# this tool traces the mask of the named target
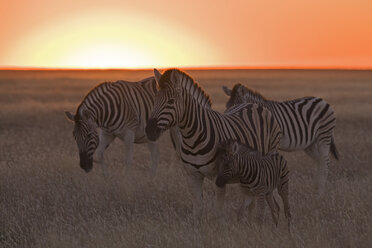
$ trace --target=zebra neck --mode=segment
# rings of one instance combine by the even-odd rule
[[[105,115],[104,110],[105,112],[105,107],[99,100],[95,99],[85,99],[85,100],[82,105],[84,108],[88,110],[90,115],[97,125],[97,127],[101,128],[105,128],[108,126],[106,122],[105,124]]]
[[[189,101],[184,103],[184,113],[179,123],[179,128],[185,142],[191,147],[195,147],[199,144],[207,142],[210,140],[210,142],[215,142],[215,137],[210,136],[211,133],[216,134],[212,129],[214,128],[214,125],[211,125],[209,121],[211,116],[219,113],[209,108],[204,107],[199,104],[193,99],[189,98]]]
[[[86,100],[81,106],[81,108],[83,108],[87,110],[88,110],[89,114],[93,120],[94,120],[98,127],[101,127],[99,121],[98,122],[99,116],[99,112],[97,110],[100,108],[95,105],[89,104],[88,104]]]

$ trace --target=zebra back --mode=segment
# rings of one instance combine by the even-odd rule
[[[84,98],[77,109],[76,118],[85,110],[93,117],[99,127],[108,129],[110,131],[114,131],[126,127],[140,126],[144,128],[151,112],[155,95],[157,91],[154,77],[150,77],[137,82],[130,82],[121,80],[114,82],[105,82],[98,85],[91,90]]]
[[[331,150],[337,159],[337,151],[334,145],[333,138],[333,133],[336,118],[333,110],[329,104],[321,98],[315,97],[305,97],[281,102],[268,100],[259,93],[252,90],[240,84],[236,84],[231,91],[230,98],[226,104],[228,108],[236,104],[249,103],[253,103],[258,104],[268,109],[274,116],[280,126],[283,137],[280,147],[283,150],[291,151],[305,149],[316,141],[320,143],[330,144],[333,149]]]

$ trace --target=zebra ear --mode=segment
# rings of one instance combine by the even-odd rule
[[[83,109],[80,113],[80,117],[81,116],[83,120],[87,120],[91,119],[91,115],[87,109]]]
[[[160,80],[160,79],[162,75],[158,70],[154,68],[154,76],[157,83],[158,85]]]
[[[241,84],[237,84],[237,90],[235,91],[237,91],[239,95],[243,95],[243,88]]]
[[[75,120],[74,116],[75,118],[75,116],[72,112],[66,111],[65,110],[65,114],[67,118],[67,119],[74,122]]]
[[[238,154],[237,153],[239,149],[239,145],[238,142],[235,141],[235,143],[234,141],[231,147],[231,151],[232,155]]]
[[[223,91],[224,91],[227,96],[231,96],[231,92],[233,91],[226,86],[222,86]]]

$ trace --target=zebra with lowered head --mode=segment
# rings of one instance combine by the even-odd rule
[[[334,132],[336,117],[333,109],[327,102],[320,98],[316,97],[307,97],[281,102],[268,100],[259,93],[252,90],[240,84],[236,84],[232,90],[223,85],[224,92],[230,97],[226,105],[227,109],[235,105],[245,103],[255,103],[268,109],[273,115],[279,124],[283,135],[280,144],[280,150],[287,151],[304,150],[311,157],[318,162],[319,166],[318,171],[318,193],[323,194],[328,174],[328,169],[330,161],[329,156],[329,151],[338,160],[338,152],[335,145],[334,138]]]
[[[151,154],[151,176],[155,175],[159,157],[159,151],[157,143],[149,141],[145,133],[145,127],[150,115],[153,105],[155,95],[157,91],[154,77],[150,77],[137,82],[130,82],[121,80],[114,82],[105,82],[98,85],[89,92],[84,98],[78,107],[75,114],[65,111],[66,117],[74,123],[73,135],[76,141],[79,150],[80,164],[81,168],[88,172],[93,168],[93,155],[95,152],[95,162],[100,163],[105,175],[104,154],[105,150],[116,137],[123,141],[125,145],[125,161],[126,171],[129,172],[132,164],[133,156],[133,144],[147,143]],[[171,130],[171,135],[177,133],[177,130]],[[177,146],[179,142],[174,140]]]
[[[213,110],[208,96],[189,75],[177,69],[169,69],[162,74],[158,71],[154,70],[156,80],[159,86],[159,90],[156,95],[153,109],[146,128],[147,137],[153,141],[157,140],[161,133],[172,127],[178,127],[181,135],[180,157],[186,171],[193,202],[193,212],[196,219],[200,219],[202,212],[202,185],[205,177],[213,181],[217,175],[218,170],[216,164],[217,149],[220,142],[232,139],[248,144],[263,154],[277,150],[281,134],[279,126],[269,111],[256,104],[245,104],[234,107],[227,113],[221,113]],[[222,210],[225,191],[224,187],[220,191],[217,187],[217,209]]]
[[[279,213],[280,209],[273,195],[273,190],[277,188],[279,194],[283,201],[285,215],[288,222],[288,231],[290,227],[291,216],[288,198],[288,190],[289,174],[287,162],[283,156],[276,151],[270,152],[264,156],[251,148],[236,141],[228,141],[220,144],[218,151],[217,160],[219,164],[219,170],[216,182],[217,187],[223,187],[228,183],[239,183],[245,193],[249,196],[256,196],[258,205],[257,210],[257,222],[261,225],[263,221],[264,205],[265,198],[270,208],[274,223],[278,226]],[[238,219],[240,218],[244,209],[240,209]]]

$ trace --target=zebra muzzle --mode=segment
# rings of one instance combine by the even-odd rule
[[[216,179],[216,180],[215,184],[219,187],[221,188],[225,186],[227,182],[226,178],[222,176],[218,176]]]
[[[157,126],[157,119],[155,118],[153,118],[149,120],[146,126],[146,127],[145,131],[147,136],[150,141],[156,141],[159,137],[161,133],[162,130]]]
[[[88,154],[85,152],[81,152],[80,154],[79,152],[80,162],[80,166],[86,173],[87,171],[87,173],[91,171],[93,166],[93,158],[89,158]]]

